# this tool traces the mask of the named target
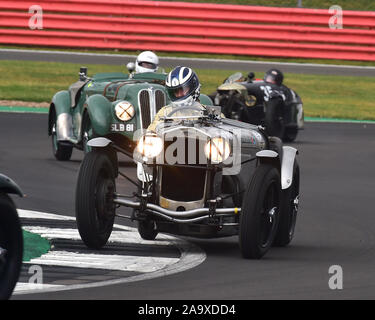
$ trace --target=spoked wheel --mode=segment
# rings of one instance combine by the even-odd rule
[[[91,121],[87,113],[85,113],[85,114],[82,125],[82,148],[85,154],[92,151],[92,147],[88,146],[87,143],[93,135]]]
[[[240,220],[240,224],[239,241],[241,252],[244,258],[259,259],[269,250],[274,240],[276,233],[279,220],[280,194],[280,177],[277,169],[270,165],[266,164],[261,164],[256,170],[248,187],[244,196]]]
[[[116,190],[115,177],[115,173],[113,165],[108,155],[102,151],[95,151],[86,154],[80,168],[76,191],[76,219],[79,232],[84,243],[90,248],[99,249],[107,243],[112,231],[114,222],[116,205],[113,201],[114,194]]]
[[[57,160],[62,161],[66,161],[70,160],[72,154],[73,148],[73,146],[67,145],[62,145],[57,139],[57,119],[56,114],[54,114],[53,119],[51,134],[52,140],[52,150],[54,155]]]
[[[269,136],[273,136],[277,137],[281,139],[284,137],[285,130],[285,126],[284,121],[282,115],[282,101],[279,99],[271,99],[271,100],[267,102],[266,106],[265,115],[265,124],[266,130]]]
[[[294,234],[296,224],[297,216],[299,201],[299,191],[300,175],[299,166],[296,159],[295,160],[292,185],[287,189],[282,191],[280,221],[276,237],[275,238],[274,245],[283,247],[288,245],[292,241]]]
[[[20,223],[16,209],[11,199],[6,195],[0,193],[0,300],[9,299],[18,280],[22,264],[23,252],[23,236]]]

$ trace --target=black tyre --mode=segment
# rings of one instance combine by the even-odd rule
[[[288,245],[292,241],[294,234],[296,224],[298,208],[299,200],[299,195],[300,173],[299,166],[296,159],[294,166],[293,178],[293,182],[291,186],[287,189],[282,191],[281,202],[281,206],[280,219],[277,233],[274,242],[274,246],[278,246],[283,247]]]
[[[284,134],[283,139],[281,139],[285,142],[293,142],[296,138],[298,133],[298,129],[296,128],[286,128]]]
[[[57,137],[56,128],[57,118],[55,113],[54,113],[52,122],[51,126],[52,150],[55,158],[60,161],[66,161],[70,160],[72,154],[73,148],[73,146],[67,145],[62,145],[61,142],[57,141]]]
[[[282,103],[281,99],[275,98],[276,99],[272,99],[266,103],[265,112],[265,122],[266,132],[267,132],[269,136],[273,136],[278,137],[281,139],[283,138],[285,130],[285,126],[284,121],[282,115],[282,107],[283,101]]]
[[[158,233],[154,221],[146,220],[144,221],[139,221],[138,224],[138,231],[143,240],[154,240],[156,237]]]
[[[113,201],[113,195],[116,190],[115,179],[115,169],[108,155],[104,152],[95,150],[86,154],[81,164],[79,172],[76,190],[76,217],[78,229],[81,237],[88,248],[99,249],[106,244],[111,234],[113,227],[116,207]]]
[[[278,170],[269,164],[262,164],[257,167],[244,195],[240,219],[239,244],[243,258],[260,259],[268,251],[272,244],[276,234],[279,218],[280,196],[280,178]]]
[[[83,150],[85,154],[92,151],[92,147],[88,146],[87,143],[93,135],[91,121],[89,116],[87,112],[86,112],[83,118],[82,125],[82,150]]]
[[[11,199],[6,194],[0,194],[0,300],[9,299],[18,280],[22,264],[23,252],[23,236],[20,223],[16,209]]]

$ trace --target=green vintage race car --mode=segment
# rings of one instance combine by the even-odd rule
[[[157,112],[169,102],[164,85],[166,73],[149,72],[145,73],[98,73],[91,78],[87,77],[87,68],[81,67],[79,80],[71,85],[68,90],[57,92],[53,97],[49,108],[48,125],[48,133],[52,138],[52,147],[55,158],[63,162],[70,159],[74,147],[85,152],[91,151],[86,142],[94,137],[108,137],[120,144],[124,149],[131,151],[136,145],[136,138],[134,134],[138,129],[146,129]],[[212,105],[212,100],[207,96],[201,94],[201,103],[207,105]]]

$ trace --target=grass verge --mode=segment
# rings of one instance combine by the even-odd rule
[[[51,246],[48,240],[44,238],[37,234],[36,234],[23,230],[24,245],[24,249],[23,260],[25,262],[29,261],[34,258],[37,258],[46,253],[50,250]]]
[[[375,92],[375,81],[369,77],[353,77],[291,74],[287,73],[285,77],[285,84],[295,90],[303,99],[306,116],[311,117],[368,120],[375,120],[375,110],[373,100],[373,92]],[[67,89],[69,85],[78,79],[79,64],[44,62],[18,61],[5,61],[0,61],[0,74],[7,75],[0,83],[0,100],[16,100],[42,102],[49,102],[56,91]],[[202,85],[202,92],[207,94],[215,91],[218,85],[229,75],[239,70],[218,70],[196,69]],[[100,72],[112,72],[125,71],[123,66],[95,65],[87,65],[90,75]],[[257,78],[263,77],[263,73],[256,73]],[[243,70],[244,74],[248,71]]]

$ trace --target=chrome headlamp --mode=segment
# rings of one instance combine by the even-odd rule
[[[231,152],[231,150],[229,142],[225,139],[221,137],[214,137],[207,142],[204,149],[205,154],[207,158],[208,159],[213,163],[220,163],[226,160],[229,156]]]
[[[134,117],[135,113],[135,109],[133,105],[130,102],[126,101],[119,101],[115,106],[115,113],[118,119],[122,121],[128,121],[132,119]]]
[[[163,140],[159,137],[155,135],[146,135],[141,137],[138,143],[137,147],[137,151],[143,156],[147,158],[154,158],[156,157],[162,152],[163,148]]]

